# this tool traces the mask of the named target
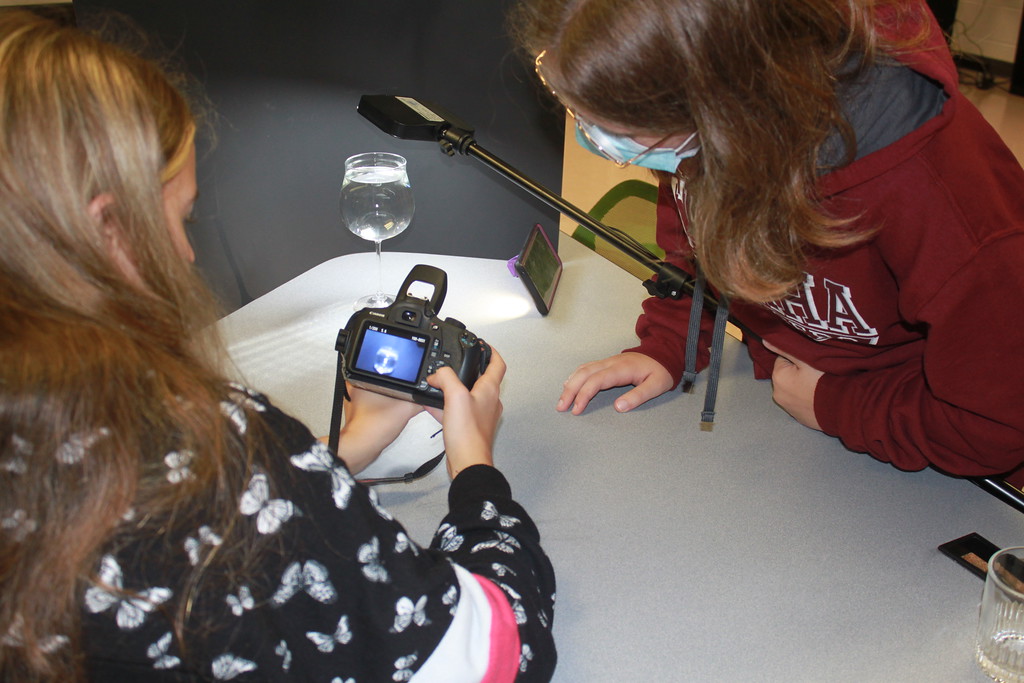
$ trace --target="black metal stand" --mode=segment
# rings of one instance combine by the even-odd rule
[[[1018,511],[1024,513],[1024,494],[1018,489],[1002,479],[990,478],[969,478],[968,480],[975,484],[992,495]]]

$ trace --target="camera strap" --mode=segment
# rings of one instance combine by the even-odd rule
[[[339,350],[335,382],[335,387],[332,407],[330,433],[329,431],[328,445],[332,452],[338,454],[339,436],[342,420],[342,415],[345,399],[349,399],[346,386],[344,368],[344,356],[343,352]]]

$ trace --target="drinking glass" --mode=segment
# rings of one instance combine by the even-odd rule
[[[395,298],[383,292],[383,281],[381,251],[381,242],[397,235],[408,227],[414,212],[414,201],[406,167],[406,159],[398,154],[383,152],[368,152],[349,157],[345,163],[345,172],[340,197],[340,209],[343,221],[351,232],[363,239],[375,242],[378,266],[378,292],[359,298],[354,305],[354,309],[387,307]]]
[[[981,667],[991,678],[1004,683],[1024,683],[1024,546],[1002,549],[993,555],[989,562],[980,610],[976,656]]]

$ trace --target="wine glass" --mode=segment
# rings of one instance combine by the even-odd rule
[[[414,200],[406,168],[406,159],[398,154],[383,152],[368,152],[349,157],[345,163],[345,172],[340,197],[340,209],[343,221],[351,232],[363,239],[375,241],[378,265],[378,292],[359,298],[354,305],[354,309],[387,307],[395,298],[383,292],[383,283],[381,252],[381,242],[397,235],[406,229],[414,213]]]

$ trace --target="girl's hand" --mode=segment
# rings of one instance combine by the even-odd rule
[[[815,430],[821,429],[814,412],[814,396],[817,383],[824,373],[789,355],[767,342],[763,342],[766,348],[777,355],[772,375],[773,391],[773,400],[800,423]]]
[[[506,370],[505,362],[493,347],[487,370],[476,381],[471,391],[466,387],[451,368],[445,367],[427,378],[428,383],[442,390],[444,397],[444,409],[427,408],[428,412],[442,424],[446,451],[446,459],[449,475],[453,478],[465,468],[478,464],[493,465],[493,443],[502,410],[500,398],[500,385]]]
[[[360,472],[377,459],[380,453],[398,437],[410,419],[422,411],[424,406],[355,387],[348,383],[347,388],[350,399],[345,401],[344,409],[345,421],[339,435],[338,454],[353,474]]]
[[[579,415],[584,411],[591,400],[598,392],[615,387],[634,385],[633,389],[626,392],[615,401],[614,406],[618,412],[626,412],[645,402],[658,396],[671,389],[673,383],[670,373],[659,363],[650,357],[639,353],[627,352],[602,360],[591,362],[580,366],[565,382],[555,409],[561,412],[571,409],[572,415]]]

